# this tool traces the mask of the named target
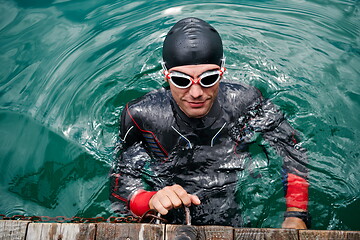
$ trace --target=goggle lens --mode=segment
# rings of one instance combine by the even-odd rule
[[[191,84],[191,80],[187,78],[179,76],[171,76],[170,79],[175,86],[181,88],[186,88],[190,86]]]
[[[202,86],[207,87],[205,86],[209,86],[209,87],[214,85],[220,78],[220,73],[215,74],[211,75],[210,75],[202,78],[200,82]]]

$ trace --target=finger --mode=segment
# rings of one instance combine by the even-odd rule
[[[201,203],[200,199],[195,195],[193,195],[189,194],[190,200],[191,198],[191,203],[195,205],[200,205]]]
[[[168,186],[170,187],[165,187],[163,190],[164,194],[166,195],[169,200],[171,204],[171,206],[167,206],[173,208],[178,208],[182,206],[182,200],[181,200],[176,192],[176,187],[172,186]]]
[[[168,211],[163,205],[160,201],[160,199],[156,197],[153,197],[151,200],[151,204],[149,205],[153,207],[150,208],[154,209],[162,215],[165,215],[169,212]]]
[[[178,198],[179,200],[180,198],[181,204],[179,206],[183,205],[188,206],[192,205],[191,204],[191,199],[188,193],[179,185],[174,185],[172,186],[174,190],[174,191],[176,194]]]
[[[165,188],[157,192],[150,201],[149,205],[151,206],[151,205],[162,214],[166,211],[163,210],[166,209],[167,211],[172,209],[173,208],[177,208],[181,206],[182,204],[181,200],[178,197],[172,188],[173,187],[165,187]]]
[[[169,187],[165,187],[165,188],[159,191],[156,195],[156,197],[163,207],[168,210],[172,209],[174,204],[173,202],[175,201],[176,203],[176,195]],[[178,200],[177,200],[178,202],[180,201]]]

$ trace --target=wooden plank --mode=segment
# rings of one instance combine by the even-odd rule
[[[97,229],[96,240],[111,240],[115,239],[120,240],[164,240],[165,225],[161,224],[149,224],[127,223],[97,223]]]
[[[320,239],[318,240],[327,239],[343,239],[360,240],[360,232],[354,231],[343,231],[325,230],[300,230],[299,233],[299,239],[301,240]]]
[[[348,231],[346,232],[347,238],[347,239],[352,240],[360,240],[360,231]]]
[[[80,223],[82,224],[76,223],[30,223],[28,227],[27,235],[25,240],[33,240],[31,239],[37,240],[41,239],[42,240],[59,240],[63,239],[70,240],[90,240],[95,239],[96,225],[92,223]]]
[[[165,239],[168,240],[178,239],[201,240],[226,240],[233,239],[233,228],[224,226],[196,226],[190,225],[192,226],[184,225],[166,225],[166,235]]]
[[[226,240],[233,239],[234,231],[235,230],[231,227],[223,226],[198,226],[198,239],[202,239],[207,240],[207,239],[216,240]]]
[[[191,240],[196,240],[198,235],[198,230],[195,226],[183,225],[172,225],[168,224],[167,223],[166,228],[165,240],[178,240],[182,239]]]
[[[245,239],[260,240],[298,240],[298,230],[294,229],[281,229],[259,228],[237,228],[235,229],[234,230],[234,239],[237,240]]]
[[[30,222],[28,221],[7,220],[0,220],[0,240],[20,240],[25,239],[27,227]]]
[[[339,239],[360,240],[360,231],[345,231],[311,230],[279,229],[243,228],[239,228],[233,229],[232,227],[220,226],[198,226],[176,225],[139,224],[133,223],[101,223],[97,224],[91,223],[82,223],[78,224],[72,223],[31,223],[28,221],[6,220],[0,220],[0,240],[37,239],[45,240],[50,239],[59,240],[63,239],[76,240],[94,240],[96,234],[96,240],[102,239],[137,240],[143,239],[166,240],[178,240],[182,239],[197,240],[210,240],[237,239],[266,240],[270,239],[279,240],[285,239],[296,240],[310,240],[315,239],[319,240],[326,239]]]

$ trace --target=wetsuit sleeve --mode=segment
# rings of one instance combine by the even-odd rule
[[[121,119],[120,139],[119,143],[118,156],[112,168],[110,179],[111,189],[110,198],[114,211],[124,214],[130,214],[130,212],[138,216],[148,210],[148,203],[154,192],[148,192],[144,190],[146,187],[143,180],[145,164],[151,159],[142,145],[142,136],[129,115],[128,108],[127,105],[122,114]]]
[[[286,202],[286,207],[294,207],[307,210],[308,204],[308,179],[307,158],[306,149],[303,148],[298,141],[297,135],[295,131],[285,119],[280,111],[269,101],[263,105],[263,115],[266,121],[273,124],[269,124],[263,136],[283,159],[282,173]]]

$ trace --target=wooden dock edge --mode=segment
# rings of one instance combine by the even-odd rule
[[[108,240],[113,239],[136,240],[148,239],[159,240],[190,239],[203,240],[239,240],[243,239],[266,240],[286,240],[339,239],[360,240],[360,231],[315,230],[276,229],[268,228],[235,228],[224,226],[197,226],[154,224],[122,223],[36,223],[28,221],[8,220],[0,220],[0,240],[33,240],[63,240]]]

